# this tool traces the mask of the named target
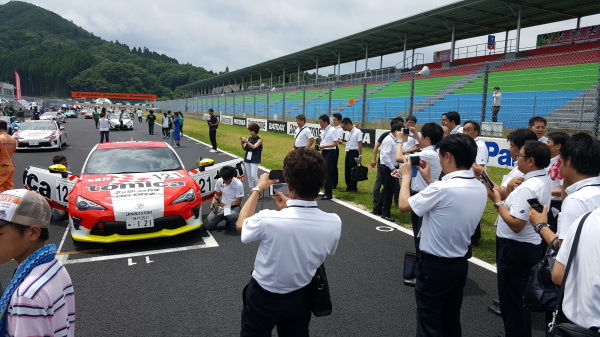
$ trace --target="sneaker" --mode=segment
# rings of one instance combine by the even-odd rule
[[[218,152],[218,151],[214,149],[210,149],[212,150],[209,150],[209,152],[214,153]]]

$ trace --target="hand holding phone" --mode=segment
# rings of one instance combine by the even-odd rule
[[[411,166],[419,166],[420,164],[420,156],[409,156],[411,164]]]
[[[484,183],[492,190],[494,189],[494,184],[493,182],[486,173],[487,172],[482,172],[481,177]]]
[[[544,209],[543,204],[542,206],[537,198],[531,198],[533,199],[528,199],[527,201],[533,209],[539,213],[542,213]]]
[[[269,178],[270,180],[274,180],[277,179],[279,184],[287,183],[286,182],[286,181],[282,170],[271,170],[269,174]]]

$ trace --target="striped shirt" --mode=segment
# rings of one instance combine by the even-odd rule
[[[53,336],[57,337],[68,336],[74,336],[75,308],[74,290],[71,279],[67,271],[59,261],[55,259],[49,262],[35,267],[14,293],[11,298],[7,313],[7,321],[8,336]]]

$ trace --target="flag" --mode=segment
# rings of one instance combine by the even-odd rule
[[[14,71],[15,76],[16,90],[17,100],[21,100],[22,98],[20,81],[20,77],[17,71]]]

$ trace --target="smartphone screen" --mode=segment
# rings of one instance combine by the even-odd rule
[[[420,165],[420,156],[410,156],[411,166],[416,166]]]
[[[408,128],[404,128],[403,130],[403,134],[405,135],[409,135],[410,130]]]
[[[489,177],[485,172],[482,172],[481,176],[485,184],[487,184],[489,188],[493,190],[494,188],[494,184]]]
[[[276,189],[286,195],[288,194],[288,185],[285,183],[278,183],[270,186],[269,191],[269,195],[272,196],[278,195],[275,192]]]
[[[532,198],[534,199],[528,199],[527,201],[533,209],[537,211],[538,213],[542,213],[543,211],[543,205],[540,204],[538,199],[536,198]]]
[[[271,170],[269,174],[269,179],[272,180],[278,179],[279,181],[279,183],[286,183],[286,181],[284,177],[283,172],[282,170]]]

